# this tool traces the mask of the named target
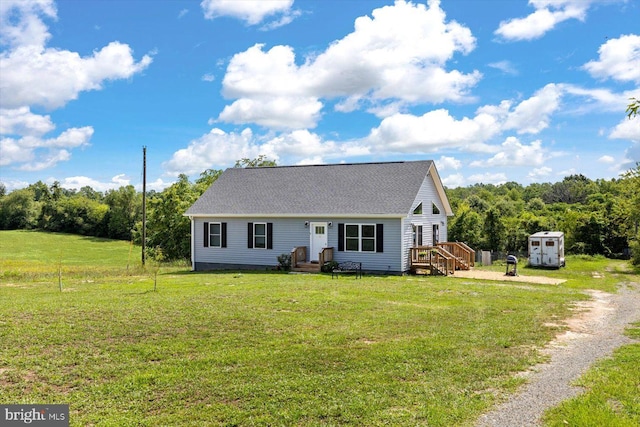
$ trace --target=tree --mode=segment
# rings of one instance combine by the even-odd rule
[[[638,109],[640,108],[640,100],[632,97],[633,98],[629,98],[630,102],[628,105],[626,110],[627,116],[630,120],[633,116],[634,118],[636,117],[638,113]]]
[[[27,229],[35,227],[37,216],[36,206],[33,200],[34,195],[32,191],[28,189],[16,190],[5,196],[0,199],[0,229]]]
[[[137,193],[132,185],[120,187],[118,190],[112,190],[108,191],[104,198],[105,202],[109,207],[109,211],[106,218],[107,228],[107,236],[114,239],[131,240],[132,236],[132,231],[136,223],[141,218],[142,204],[142,198],[140,193]]]
[[[267,158],[266,155],[261,154],[257,158],[253,159],[244,158],[240,160],[237,160],[234,166],[235,168],[239,168],[246,167],[244,168],[255,167],[272,167],[277,166],[276,162]]]

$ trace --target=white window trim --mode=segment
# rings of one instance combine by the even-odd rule
[[[253,225],[253,249],[267,249],[269,245],[267,240],[268,238],[268,233],[267,228],[268,226],[266,222],[254,222]],[[256,239],[258,236],[260,237],[264,236],[264,247],[258,247],[256,244]],[[259,225],[263,225],[264,227],[264,235],[257,235],[256,230],[256,226]]]
[[[362,223],[345,223],[344,238],[344,248],[345,252],[360,252],[375,253],[377,246],[377,228],[376,224]],[[347,226],[358,226],[358,250],[352,250],[348,249],[347,239],[356,239],[356,237],[347,237]],[[362,226],[373,226],[373,237],[362,237]],[[362,250],[362,239],[373,240],[373,250],[367,251]]]
[[[208,239],[209,237],[208,247],[213,248],[222,248],[222,223],[220,222],[209,222],[209,234]],[[211,237],[213,236],[215,235],[219,236],[219,244],[217,245],[212,245],[212,242]],[[216,233],[218,234],[212,232],[212,225],[218,225],[219,227],[219,233]]]

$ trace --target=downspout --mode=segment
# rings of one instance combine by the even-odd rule
[[[194,217],[190,216],[191,230],[190,244],[191,248],[191,259],[192,271],[195,271],[195,222]]]

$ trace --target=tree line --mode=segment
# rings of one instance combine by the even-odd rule
[[[474,249],[507,252],[527,252],[528,235],[538,231],[551,230],[564,232],[567,253],[627,257],[633,252],[640,265],[640,163],[618,179],[593,181],[582,175],[571,175],[556,183],[536,183],[524,186],[514,181],[499,185],[483,184],[446,190],[455,215],[448,223],[448,240],[465,242]],[[141,244],[142,216],[142,194],[131,185],[104,192],[97,191],[88,186],[75,190],[65,189],[56,181],[51,186],[39,181],[24,188],[7,193],[0,185],[0,229],[35,229],[125,240]],[[205,171],[192,183],[186,175],[180,175],[175,183],[160,192],[151,191],[147,193],[147,237],[146,246],[150,257],[163,260],[189,259],[190,255],[190,222],[183,214],[218,177],[222,171],[210,169]],[[276,163],[261,156],[255,159],[243,159],[236,162],[236,167],[272,166]]]

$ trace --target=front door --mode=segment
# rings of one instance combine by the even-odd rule
[[[311,222],[310,225],[311,236],[310,247],[310,252],[309,257],[311,262],[319,260],[319,254],[323,248],[327,247],[328,242],[327,237],[327,222]]]
[[[432,245],[435,246],[439,243],[439,225],[437,224],[433,224],[432,235]]]

